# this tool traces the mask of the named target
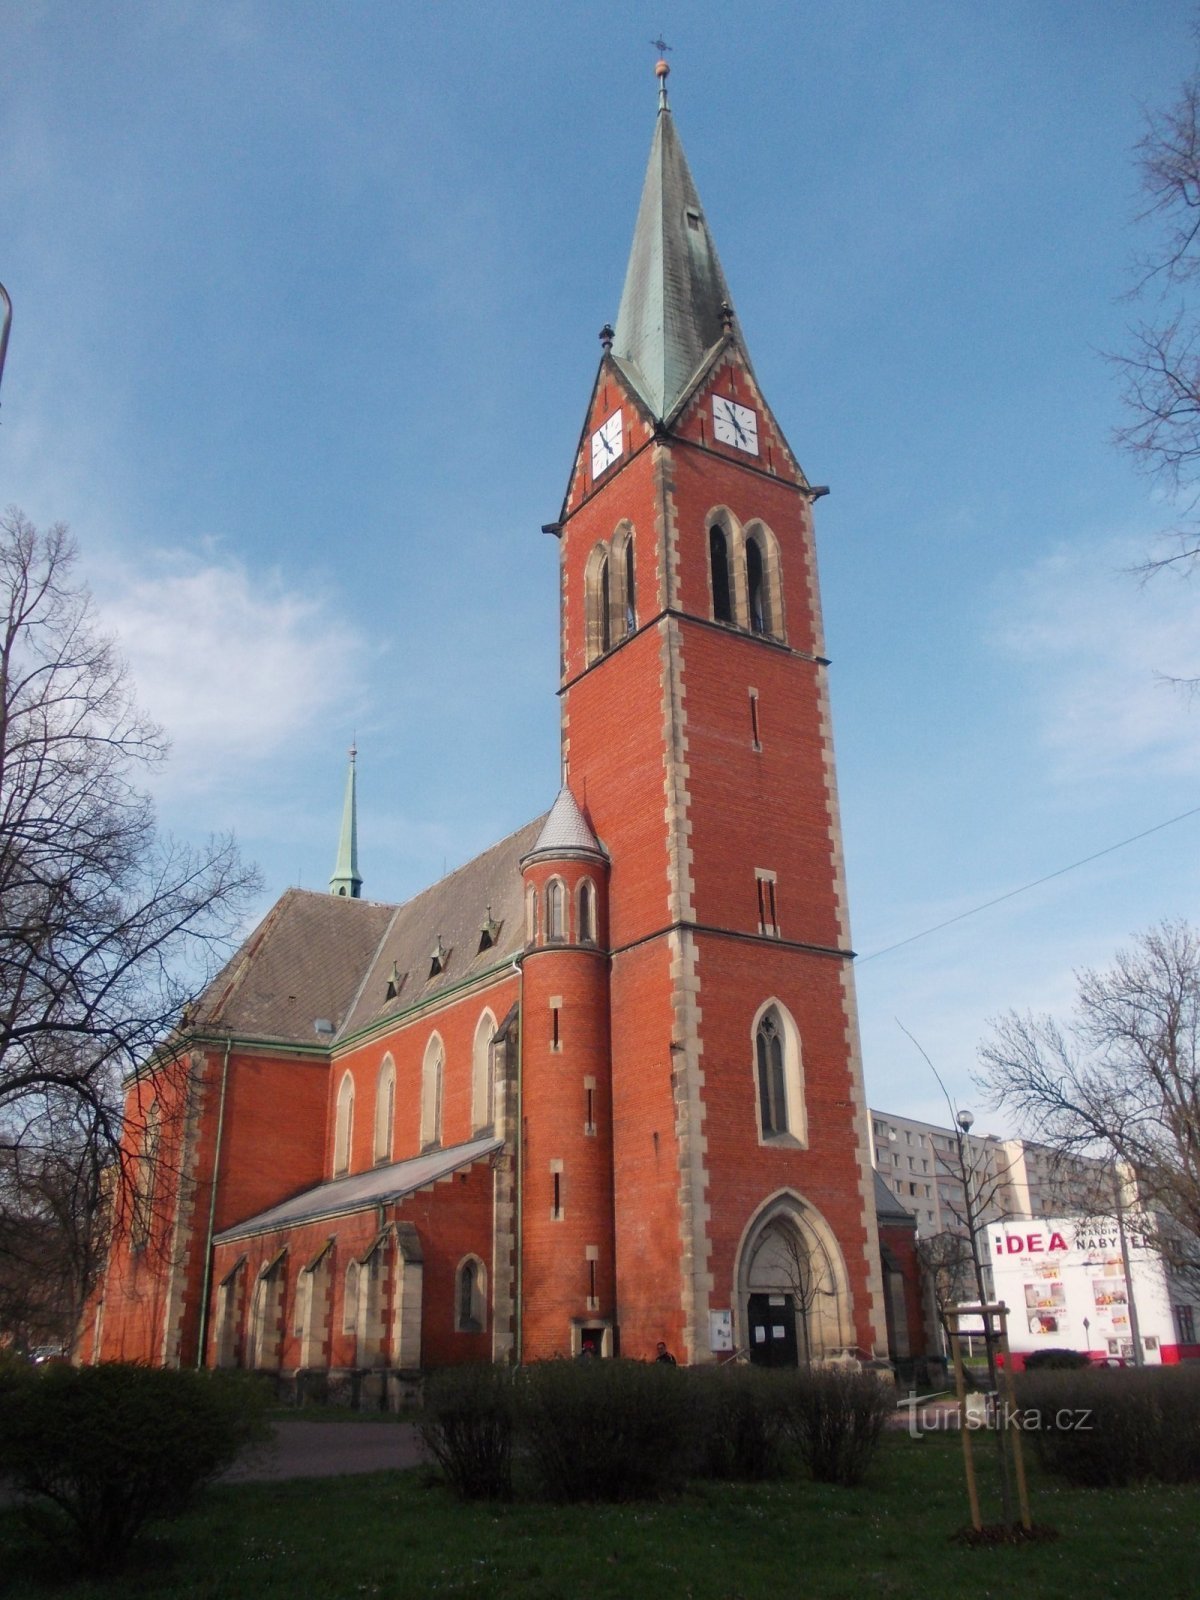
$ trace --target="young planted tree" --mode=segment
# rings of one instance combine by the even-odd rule
[[[79,1227],[97,1214],[102,1170],[121,1151],[120,1081],[159,1045],[190,995],[208,979],[236,930],[258,879],[226,837],[195,850],[157,834],[152,804],[136,778],[166,756],[163,732],[138,712],[125,666],[113,643],[97,630],[90,597],[75,575],[76,550],[64,526],[40,532],[14,509],[0,518],[0,1182],[4,1215],[30,1216],[38,1229],[53,1228],[85,1278],[95,1254]],[[0,1252],[12,1267],[22,1229],[0,1229]]]

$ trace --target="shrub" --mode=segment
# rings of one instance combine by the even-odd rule
[[[1089,1368],[1091,1364],[1090,1358],[1086,1353],[1064,1348],[1051,1348],[1031,1352],[1025,1357],[1025,1371],[1050,1370],[1081,1370]]]
[[[1025,1429],[1034,1433],[1036,1452],[1046,1469],[1078,1487],[1120,1487],[1147,1480],[1175,1483],[1200,1482],[1200,1370],[1183,1366],[1135,1370],[1036,1373],[1018,1378],[1017,1395]]]
[[[35,1370],[30,1364],[28,1360],[9,1347],[0,1347],[0,1404],[4,1403],[7,1396],[20,1386],[33,1380]]]
[[[445,1369],[431,1376],[426,1386],[419,1431],[456,1493],[465,1500],[509,1499],[512,1491],[512,1448],[515,1414],[514,1375],[510,1369],[496,1366],[472,1365]]]
[[[526,1446],[537,1492],[546,1498],[568,1501],[608,1500],[619,1501],[659,1497],[682,1487],[688,1466],[690,1387],[679,1370],[663,1365],[606,1359],[587,1362],[550,1361],[523,1369],[518,1386],[519,1433]]]
[[[759,1481],[780,1476],[784,1470],[784,1399],[779,1374],[751,1367],[727,1364],[717,1368],[697,1368],[687,1373],[696,1432],[696,1472],[704,1477],[742,1481]]]
[[[895,1390],[873,1374],[828,1368],[799,1371],[783,1378],[784,1423],[806,1467],[817,1481],[853,1486],[861,1482],[876,1450],[885,1421],[895,1407]]]
[[[61,1536],[64,1517],[80,1558],[90,1572],[112,1572],[123,1566],[135,1537],[148,1522],[174,1517],[184,1510],[202,1486],[231,1465],[245,1446],[264,1435],[262,1392],[227,1375],[108,1364],[91,1367],[50,1366],[8,1393],[0,1417],[0,1474],[10,1474],[14,1487],[33,1502],[31,1509],[45,1511],[44,1501],[56,1507],[61,1516],[31,1518],[41,1530]]]

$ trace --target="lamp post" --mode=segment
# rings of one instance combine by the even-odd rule
[[[973,1167],[970,1160],[967,1139],[975,1119],[969,1110],[963,1109],[956,1114],[956,1140],[959,1170],[963,1181],[966,1218],[975,1282],[983,1327],[990,1391],[996,1392],[998,1385],[991,1319],[987,1308],[988,1300],[977,1234],[976,1198],[973,1192]]]

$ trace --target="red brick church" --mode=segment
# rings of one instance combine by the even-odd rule
[[[812,516],[817,498],[759,388],[670,108],[660,62],[659,110],[616,326],[608,328],[558,522],[562,787],[548,811],[401,906],[360,897],[352,760],[339,860],[329,895],[289,889],[126,1093],[135,1192],[81,1334],[80,1357],[369,1374],[381,1390],[424,1368],[461,1361],[541,1359],[581,1349],[646,1358],[662,1339],[686,1362],[710,1362],[732,1350],[775,1364],[845,1351],[887,1355],[887,1322],[859,1047]]]

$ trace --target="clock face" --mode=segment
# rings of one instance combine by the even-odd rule
[[[713,416],[714,438],[718,441],[757,456],[759,452],[756,413],[751,409],[723,396],[713,395]]]
[[[597,478],[614,462],[619,458],[623,450],[623,435],[622,412],[618,410],[604,422],[600,428],[593,433],[591,442],[592,470],[593,479]]]

